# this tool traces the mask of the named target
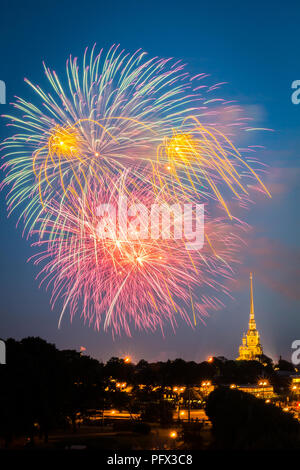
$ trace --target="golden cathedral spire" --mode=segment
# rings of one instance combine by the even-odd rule
[[[256,327],[256,324],[254,314],[253,286],[253,276],[251,271],[250,276],[250,309],[249,328],[247,333],[243,338],[242,344],[239,348],[239,355],[238,360],[254,360],[258,358],[263,354],[262,345],[261,347],[259,333]]]
[[[254,309],[253,292],[253,287],[252,278],[253,280],[252,272],[250,272],[250,318],[253,317],[254,319]]]
[[[254,309],[253,290],[253,276],[251,271],[250,276],[250,311],[249,326],[249,330],[256,330],[256,326],[254,313]]]

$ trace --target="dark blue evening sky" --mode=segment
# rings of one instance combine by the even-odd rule
[[[50,310],[48,294],[39,289],[35,280],[36,270],[27,260],[32,253],[28,242],[21,237],[21,228],[15,229],[16,215],[7,220],[4,193],[0,197],[1,211],[0,338],[38,335],[54,343],[60,348],[78,348],[83,344],[87,349],[88,354],[105,360],[114,355],[131,354],[134,359],[163,359],[179,357],[200,360],[212,354],[236,357],[242,333],[247,326],[249,307],[248,279],[250,268],[254,273],[255,311],[265,353],[277,358],[281,354],[290,359],[292,340],[300,338],[299,305],[300,294],[299,205],[299,187],[300,107],[291,103],[291,82],[300,78],[299,45],[300,4],[295,1],[218,1],[184,0],[106,2],[86,0],[19,1],[2,0],[0,4],[0,79],[5,81],[7,88],[7,101],[12,102],[15,95],[32,99],[32,95],[23,80],[26,77],[43,85],[45,81],[42,66],[42,60],[59,73],[63,73],[68,55],[81,56],[86,46],[108,47],[115,43],[132,52],[141,47],[152,56],[175,57],[188,63],[191,71],[196,73],[207,72],[217,81],[228,82],[221,91],[226,98],[237,99],[255,118],[257,127],[273,128],[274,132],[254,134],[254,143],[267,147],[258,157],[271,167],[267,181],[274,195],[270,201],[261,197],[248,213],[248,220],[255,228],[232,289],[233,299],[227,299],[225,307],[220,311],[211,315],[206,326],[198,325],[194,331],[180,322],[176,335],[167,328],[164,339],[160,333],[133,333],[132,338],[123,337],[113,341],[110,335],[93,331],[78,318],[71,324],[65,317],[61,330],[56,329],[60,309]],[[3,119],[0,123],[0,140],[6,137],[8,132]],[[0,105],[0,114],[6,114],[9,109],[9,105]]]

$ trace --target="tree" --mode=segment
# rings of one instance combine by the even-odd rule
[[[124,359],[119,358],[115,357],[113,357],[106,363],[105,368],[105,375],[108,377],[113,377],[114,379],[131,383],[133,382],[134,369],[134,365],[130,363],[125,363]]]
[[[162,400],[159,404],[148,403],[145,407],[141,414],[141,420],[144,422],[151,422],[149,423],[159,422],[163,426],[167,426],[173,423],[173,411],[172,407],[170,403]]]
[[[6,341],[8,366],[0,369],[1,386],[0,391],[0,434],[4,439],[7,447],[15,436],[29,436],[32,443],[38,430],[47,442],[49,430],[66,423],[67,418],[71,419],[75,428],[76,416],[78,412],[83,413],[89,408],[98,407],[104,388],[103,365],[96,360],[82,355],[75,351],[58,351],[54,345],[48,343],[40,338],[29,337],[18,342],[12,339]]]
[[[210,394],[206,406],[206,412],[213,425],[213,432],[215,439],[215,447],[221,449],[237,449],[241,450],[262,449],[290,449],[295,448],[300,449],[300,443],[299,439],[300,425],[290,414],[282,411],[277,407],[271,404],[267,404],[262,400],[258,399],[251,395],[235,389],[223,388],[218,388]]]
[[[295,366],[291,363],[287,361],[280,358],[278,362],[275,366],[275,368],[281,371],[287,371],[293,373],[295,373]]]

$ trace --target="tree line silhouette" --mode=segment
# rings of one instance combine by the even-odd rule
[[[190,387],[201,384],[201,381],[211,379],[215,384],[246,383],[255,383],[260,376],[268,377],[274,385],[283,388],[275,373],[272,361],[264,356],[263,361],[234,361],[216,357],[212,362],[204,361],[200,363],[178,359],[152,363],[142,360],[135,364],[125,362],[123,358],[112,357],[106,364],[74,350],[58,350],[55,346],[38,337],[29,337],[18,341],[11,339],[6,340],[7,356],[7,365],[0,365],[0,436],[8,447],[14,437],[26,435],[31,437],[38,431],[46,442],[51,429],[71,427],[76,428],[76,420],[79,414],[83,415],[92,409],[97,410],[114,407],[127,410],[131,413],[140,413],[146,419],[151,411],[148,404],[152,404],[152,415],[155,415],[153,405],[157,405],[156,413],[160,416],[166,415],[166,420],[170,420],[171,413],[162,404],[164,391],[167,387],[180,386]],[[116,387],[117,380],[132,385],[131,393],[125,393]],[[290,364],[281,361],[276,368],[294,367]],[[143,388],[138,387],[143,384]]]

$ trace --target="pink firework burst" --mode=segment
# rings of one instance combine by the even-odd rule
[[[166,204],[166,196],[154,193],[149,185],[138,186],[134,180],[124,177],[115,179],[114,185],[109,189],[100,184],[97,180],[90,184],[91,190],[80,196],[74,191],[64,203],[53,205],[52,212],[54,222],[49,223],[43,234],[46,240],[40,239],[36,244],[43,250],[35,257],[35,263],[42,266],[39,276],[42,283],[52,290],[52,306],[62,299],[63,304],[59,324],[67,310],[72,318],[79,309],[85,321],[99,329],[111,327],[113,334],[119,334],[123,331],[130,335],[131,327],[154,330],[169,322],[174,329],[177,324],[176,316],[180,316],[192,326],[207,315],[210,308],[218,308],[221,304],[217,297],[224,288],[218,279],[230,276],[238,238],[233,236],[228,226],[228,220],[217,219],[212,222],[207,219],[204,245],[202,249],[188,250],[186,240],[182,238],[166,237],[161,219],[161,239],[145,237],[145,218],[135,217],[125,225],[119,222],[118,226],[112,223],[105,226],[106,236],[99,235],[99,207],[115,207],[130,193],[130,208],[143,204],[143,207]],[[179,229],[183,219],[175,214],[171,222],[171,236]],[[207,295],[210,288],[214,295]],[[200,294],[205,289],[206,294]]]

